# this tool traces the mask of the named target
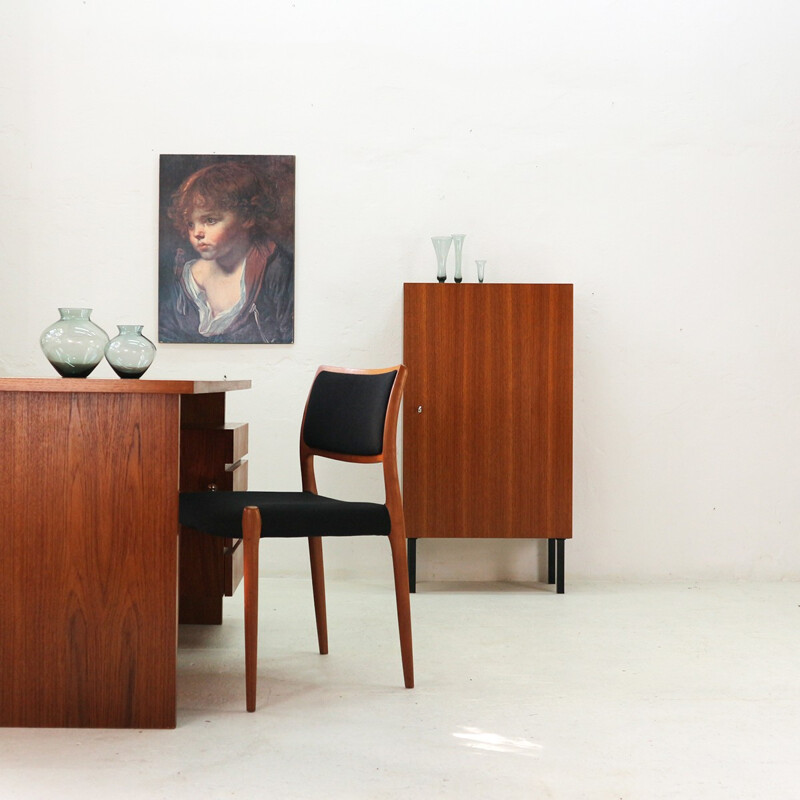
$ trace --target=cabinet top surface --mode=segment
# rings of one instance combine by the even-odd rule
[[[412,287],[439,287],[453,291],[481,287],[482,290],[500,287],[521,287],[536,286],[540,287],[561,286],[568,286],[572,287],[573,283],[487,283],[465,282],[459,284],[449,281],[444,283],[434,282],[405,282],[403,286]]]
[[[78,393],[143,394],[199,394],[214,393],[251,388],[251,380],[229,380],[207,381],[176,380],[117,379],[65,378],[20,378],[0,378],[0,391],[11,392]]]

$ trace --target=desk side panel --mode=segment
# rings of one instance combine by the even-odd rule
[[[179,399],[177,395],[7,392],[0,394],[0,447],[8,470],[0,492],[6,527],[0,586],[0,687],[0,726],[174,728],[175,722],[177,551],[177,503],[179,440]]]

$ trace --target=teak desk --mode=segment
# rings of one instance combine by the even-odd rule
[[[225,391],[250,388],[250,381],[195,381],[0,378],[0,449],[5,470],[0,486],[3,533],[0,568],[0,726],[169,728],[176,726],[176,675],[178,572],[178,499],[182,449],[189,447],[193,475],[203,473],[203,460],[229,454],[237,461],[247,436],[224,424]],[[187,430],[232,430],[232,448],[198,446],[196,435],[181,436],[182,423]],[[208,475],[218,475],[219,464],[207,463]]]

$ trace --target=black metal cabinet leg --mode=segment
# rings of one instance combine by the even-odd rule
[[[565,589],[564,572],[564,549],[565,541],[563,538],[555,540],[557,553],[556,556],[556,590],[559,594],[564,593]]]
[[[548,584],[554,584],[556,581],[556,540],[551,538],[547,539],[548,551]]]
[[[411,593],[416,593],[416,546],[417,542],[416,538],[409,538],[407,541],[407,555],[409,579],[409,589]]]
[[[555,584],[557,593],[564,593],[564,549],[565,539],[560,539],[548,538],[548,584]]]

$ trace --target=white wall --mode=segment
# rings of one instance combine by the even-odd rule
[[[5,6],[0,34],[0,194],[3,294],[1,375],[54,375],[38,349],[38,335],[64,305],[88,305],[107,331],[128,320],[156,332],[157,174],[159,153],[293,154],[297,156],[297,344],[271,347],[162,345],[149,377],[252,377],[254,389],[231,397],[231,417],[251,422],[251,485],[291,488],[297,485],[297,427],[309,380],[319,362],[377,366],[402,359],[402,282],[434,279],[433,233],[465,232],[465,263],[484,257],[489,281],[575,282],[575,539],[567,545],[567,575],[800,577],[797,322],[800,191],[800,6],[792,0],[620,0],[377,3],[372,0],[171,1],[31,0]],[[528,542],[449,542],[421,542],[419,577],[527,578],[536,573],[539,546]],[[330,544],[327,561],[332,572],[389,570],[383,542]],[[267,570],[305,570],[305,549],[276,542],[263,560]],[[335,474],[330,479],[345,494],[356,487]],[[362,476],[377,493],[377,475]],[[114,376],[104,363],[94,375]]]

